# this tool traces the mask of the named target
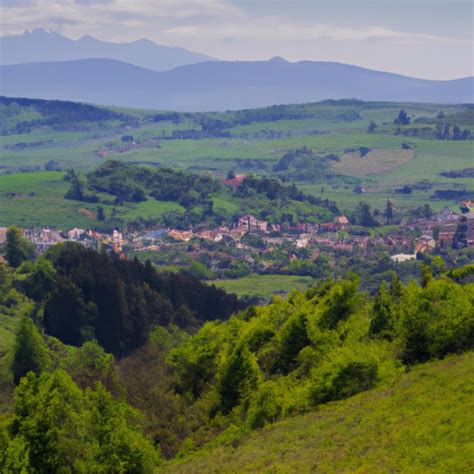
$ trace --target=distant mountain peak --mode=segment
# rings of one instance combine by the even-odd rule
[[[66,37],[59,33],[40,27],[29,31],[25,31],[22,35],[1,37],[2,54],[0,58],[1,64],[6,65],[45,62],[70,61],[91,58],[105,58],[129,63],[140,67],[157,71],[171,70],[177,67],[207,61],[215,61],[216,59],[203,54],[179,48],[157,44],[147,39],[140,39],[130,42],[119,43],[103,41],[92,36],[86,35],[77,40]]]
[[[33,36],[37,37],[44,36],[53,36],[51,35],[61,36],[60,34],[44,28],[40,27],[39,28],[35,28],[31,30],[25,30],[25,31],[22,36]]]
[[[269,62],[276,63],[283,63],[288,64],[289,62],[284,58],[280,56],[273,56],[269,61]]]

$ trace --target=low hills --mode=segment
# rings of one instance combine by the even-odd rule
[[[460,356],[449,357],[442,361],[421,365],[401,377],[393,386],[375,389],[342,401],[330,403],[313,412],[283,421],[248,435],[227,435],[217,443],[183,459],[163,465],[158,472],[177,473],[218,472],[222,473],[251,472],[472,472],[474,468],[473,454],[474,424],[474,353],[470,352]]]
[[[266,61],[204,62],[178,67],[169,71],[160,72],[138,67],[128,63],[109,59],[84,59],[72,61],[35,63],[0,66],[2,81],[0,94],[10,96],[70,100],[116,106],[163,109],[181,111],[198,111],[252,108],[285,103],[300,103],[331,99],[352,98],[383,101],[406,101],[430,103],[469,103],[473,101],[474,78],[470,77],[456,80],[444,81],[423,80],[339,63],[306,61],[291,63],[279,58]]]

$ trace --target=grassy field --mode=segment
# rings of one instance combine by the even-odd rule
[[[442,361],[417,366],[391,386],[372,390],[343,401],[330,403],[313,412],[280,422],[254,433],[222,436],[222,441],[180,460],[164,464],[157,472],[170,473],[238,473],[251,472],[280,473],[295,472],[306,473],[313,472],[336,473],[346,472],[369,473],[470,473],[474,471],[474,352],[458,356],[450,357]]]
[[[393,120],[403,107],[414,120],[420,117],[430,121],[442,109],[448,115],[459,111],[461,107],[433,105],[357,102],[344,104],[335,102],[288,106],[295,116],[272,120],[255,119],[245,124],[231,125],[227,130],[230,137],[193,139],[162,139],[180,130],[200,129],[199,118],[186,117],[179,123],[164,120],[155,123],[150,117],[156,112],[119,110],[136,118],[126,128],[116,121],[90,125],[84,129],[60,131],[49,129],[35,129],[28,133],[1,136],[0,159],[0,172],[16,172],[27,167],[43,167],[50,160],[56,161],[62,169],[74,168],[84,172],[93,169],[105,160],[99,156],[99,151],[108,150],[108,158],[128,162],[150,163],[198,172],[207,172],[223,178],[228,172],[271,174],[272,166],[288,151],[307,146],[317,154],[335,153],[342,158],[339,162],[333,162],[334,172],[358,178],[367,192],[362,195],[352,193],[353,185],[330,182],[317,183],[301,182],[297,184],[308,193],[319,195],[324,185],[324,197],[335,200],[343,210],[349,210],[361,199],[382,210],[387,198],[394,200],[401,209],[427,203],[435,189],[448,189],[461,184],[474,193],[474,180],[442,178],[439,172],[473,167],[474,141],[442,141],[431,138],[409,137],[394,134]],[[36,176],[0,175],[0,226],[15,222],[20,225],[47,225],[62,227],[94,225],[94,221],[79,215],[79,204],[62,200],[67,184],[47,173],[40,173]],[[137,205],[128,204],[115,212],[123,220],[152,216],[168,210],[180,209],[150,202]],[[428,179],[432,183],[433,191],[414,191],[411,195],[395,195],[394,188]],[[132,134],[137,143],[129,151],[123,151],[122,134]],[[232,212],[236,209],[230,202],[217,196],[214,206]],[[347,148],[369,147],[373,150],[362,158],[354,153],[346,153]],[[443,200],[429,203],[436,209],[449,205],[456,206],[456,201]],[[208,115],[217,120],[231,120],[237,112]],[[372,119],[380,126],[375,133],[367,134],[367,127]],[[474,125],[466,112],[467,122],[458,124],[474,131]],[[20,146],[12,149],[11,145],[33,143],[31,147]],[[412,150],[402,150],[402,144],[408,142]],[[12,192],[23,196],[13,199],[7,194]],[[35,191],[36,197],[23,197]],[[106,214],[110,215],[112,208],[106,208]],[[84,205],[87,211],[95,206]]]
[[[69,183],[63,179],[64,173],[60,172],[39,172],[35,173],[22,173],[7,175],[0,175],[0,226],[6,226],[14,224],[25,227],[42,226],[50,226],[62,229],[69,229],[75,227],[96,227],[102,225],[95,217],[99,205],[63,199],[65,194],[69,188]],[[153,199],[138,203],[128,203],[116,208],[116,218],[125,221],[133,220],[141,217],[146,218],[156,216],[169,211],[183,212],[183,208],[178,203],[158,201]],[[112,216],[114,206],[100,204],[104,209],[108,219]],[[114,196],[106,195],[100,195],[113,201]]]
[[[239,279],[219,280],[210,281],[217,287],[225,289],[228,292],[237,294],[239,296],[250,296],[268,299],[274,294],[280,294],[287,293],[292,289],[303,290],[312,284],[314,280],[310,277],[283,275],[250,275]]]

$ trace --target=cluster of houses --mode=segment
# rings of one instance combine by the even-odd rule
[[[370,253],[377,245],[382,244],[392,248],[395,255],[401,250],[411,252],[402,255],[416,255],[416,253],[428,253],[439,247],[446,247],[450,246],[462,215],[466,216],[469,222],[467,236],[467,242],[468,246],[474,246],[474,213],[462,214],[456,213],[449,208],[445,208],[437,215],[430,219],[417,219],[400,225],[394,230],[382,235],[373,236],[369,235],[354,235],[351,231],[350,225],[346,216],[339,216],[332,222],[318,224],[308,223],[299,223],[285,228],[278,224],[273,224],[250,215],[241,216],[230,226],[222,226],[215,229],[179,230],[175,229],[155,231],[134,239],[136,250],[159,250],[164,237],[180,242],[189,242],[193,239],[217,242],[223,241],[229,245],[233,244],[238,248],[246,248],[241,242],[242,237],[249,234],[259,236],[261,241],[268,247],[274,247],[289,241],[293,242],[297,248],[324,247],[328,250],[349,253],[356,251]]]
[[[36,245],[39,252],[43,252],[49,247],[61,242],[72,241],[97,250],[102,249],[119,254],[123,253],[125,246],[138,251],[159,251],[175,242],[203,241],[220,242],[238,249],[245,249],[249,247],[241,238],[246,235],[257,235],[267,250],[289,242],[299,249],[309,248],[350,254],[356,251],[365,254],[373,253],[380,243],[392,249],[392,260],[400,262],[415,258],[417,253],[428,253],[441,246],[447,247],[451,245],[461,217],[465,216],[468,222],[467,245],[474,246],[474,212],[459,214],[447,207],[430,219],[422,219],[412,220],[383,235],[372,236],[367,232],[363,235],[355,235],[346,216],[339,216],[332,222],[318,224],[308,223],[301,223],[290,226],[275,225],[251,215],[240,216],[231,226],[223,226],[213,229],[180,230],[176,229],[162,229],[130,233],[125,236],[118,230],[109,233],[77,228],[70,229],[66,232],[45,228],[24,229],[25,236]],[[0,245],[5,241],[7,228],[3,227],[0,231]]]
[[[122,233],[115,229],[111,234],[103,232],[98,232],[91,230],[76,228],[64,231],[46,228],[31,228],[23,230],[24,236],[34,244],[38,252],[42,253],[50,247],[63,242],[75,242],[80,243],[85,246],[96,250],[103,249],[120,254],[123,250],[124,238]],[[7,227],[0,227],[0,246],[6,241]]]

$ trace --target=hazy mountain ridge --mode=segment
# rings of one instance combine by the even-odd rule
[[[34,62],[64,61],[97,58],[108,58],[123,61],[137,66],[159,71],[168,70],[182,65],[195,63],[203,61],[215,60],[207,55],[190,51],[183,48],[159,45],[147,39],[142,39],[127,43],[117,43],[102,41],[87,35],[75,40],[67,38],[58,33],[46,31],[40,28],[17,36],[8,36],[0,38],[0,63],[4,65],[19,64]]]
[[[353,98],[378,101],[401,101],[441,103],[473,103],[474,78],[470,77],[456,80],[444,81],[423,80],[339,63],[305,61],[292,64],[278,57],[268,61],[205,62],[184,66],[163,72],[153,71],[110,59],[92,59],[62,62],[36,63],[0,66],[1,81],[1,95],[69,100],[130,107],[198,111],[251,108],[286,103],[312,102],[327,99]]]

